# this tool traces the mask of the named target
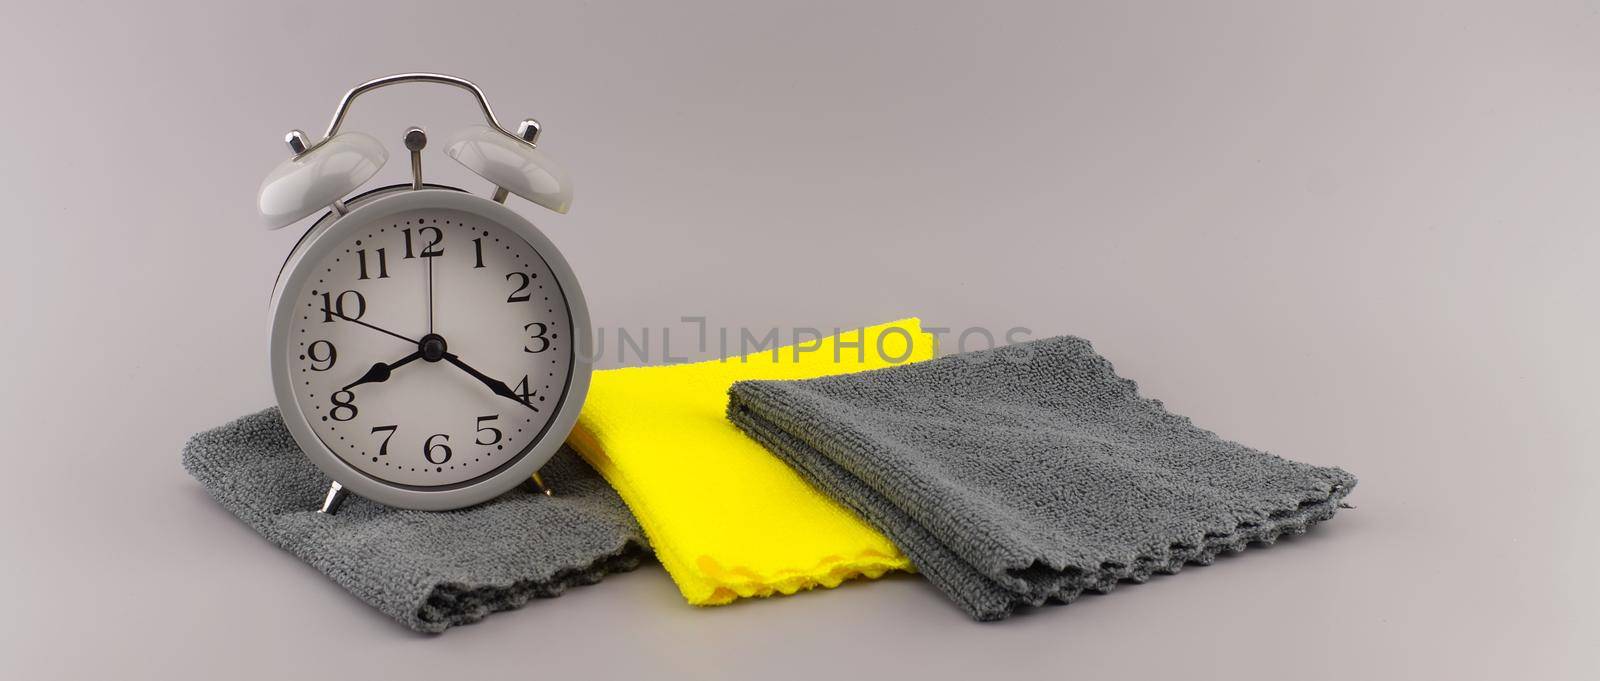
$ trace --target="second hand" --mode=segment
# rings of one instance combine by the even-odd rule
[[[436,255],[425,250],[423,255],[427,260],[427,292],[428,298],[427,302],[428,334],[432,335],[434,331],[433,276],[433,259]]]

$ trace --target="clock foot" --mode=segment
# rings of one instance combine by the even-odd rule
[[[534,472],[531,477],[530,484],[535,492],[544,494],[546,496],[553,496],[552,490],[545,482],[538,472]]]
[[[322,506],[318,511],[318,513],[331,515],[335,514],[342,505],[349,494],[342,486],[341,484],[335,481],[331,483]]]

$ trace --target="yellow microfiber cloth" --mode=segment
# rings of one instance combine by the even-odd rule
[[[913,570],[909,560],[881,533],[803,480],[799,475],[726,419],[728,390],[735,381],[800,379],[860,371],[933,358],[935,337],[922,331],[919,320],[914,318],[842,333],[819,341],[701,363],[595,371],[590,391],[569,443],[606,478],[638,518],[659,558],[690,604],[721,605],[742,597],[788,594],[818,586],[832,587],[857,576],[876,578],[890,570]]]

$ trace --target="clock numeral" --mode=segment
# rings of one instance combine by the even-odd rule
[[[532,398],[537,396],[537,392],[530,390],[529,381],[529,377],[525,375],[514,389],[514,393],[519,397],[522,402],[532,408],[536,412],[540,410],[532,405]]]
[[[323,300],[324,323],[332,323],[336,317],[340,317],[352,320],[358,320],[363,316],[366,310],[366,302],[361,292],[353,290],[346,290],[334,296],[329,292],[324,292],[320,294]],[[347,305],[348,297],[354,295],[354,306]],[[353,307],[354,315],[346,311]]]
[[[473,241],[475,248],[475,262],[474,269],[483,268],[485,267],[483,259],[483,248],[482,237],[474,238]]]
[[[397,430],[397,425],[377,426],[371,429],[371,434],[376,434],[387,430],[387,434],[380,444],[378,456],[387,456],[387,446]]]
[[[449,435],[441,433],[430,436],[424,443],[424,457],[429,463],[436,464],[442,464],[447,462],[451,459],[452,452],[450,448],[446,443],[449,439]],[[445,441],[436,444],[435,439],[441,438]],[[438,452],[439,459],[435,459],[435,452]]]
[[[330,399],[333,406],[329,415],[333,420],[341,422],[349,421],[357,416],[359,410],[353,403],[355,396],[350,390],[341,390],[332,394]]]
[[[491,426],[485,427],[485,422],[497,420],[499,415],[491,415],[477,417],[477,426],[479,437],[475,442],[480,445],[492,445],[500,442],[503,434],[500,430]],[[483,434],[487,432],[492,434],[492,439],[486,442],[482,440]]]
[[[311,360],[311,370],[320,372],[330,370],[336,363],[337,352],[333,342],[326,340],[319,340],[314,342],[307,348],[306,357]],[[319,348],[327,351],[319,353]]]
[[[529,340],[538,342],[540,346],[536,349],[525,345],[525,352],[536,354],[548,350],[552,344],[551,339],[545,336],[548,331],[548,325],[538,322],[533,322],[525,325],[524,330],[530,332]]]
[[[530,300],[530,296],[528,290],[531,284],[531,278],[528,274],[521,272],[512,272],[506,275],[506,279],[509,281],[520,279],[520,284],[517,289],[513,291],[507,299],[508,303],[526,302]]]
[[[432,258],[443,254],[444,250],[440,244],[443,238],[443,233],[439,228],[432,226],[423,226],[417,229],[418,234],[432,232],[432,238],[421,252],[421,257]],[[405,252],[404,259],[412,259],[418,256],[414,253],[413,238],[413,229],[404,227],[403,231],[405,246]]]
[[[390,278],[387,271],[386,252],[386,248],[379,248],[375,250],[377,265],[377,279]],[[359,259],[359,280],[370,280],[367,254],[369,252],[365,249],[361,249],[357,251]]]

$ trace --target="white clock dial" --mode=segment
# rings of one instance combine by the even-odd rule
[[[313,433],[331,453],[356,470],[390,484],[416,488],[437,488],[464,484],[508,466],[542,437],[556,414],[574,368],[574,333],[568,303],[547,261],[512,229],[466,212],[425,207],[386,216],[380,221],[345,229],[320,261],[296,264],[307,271],[293,299],[283,357],[296,403]]]

